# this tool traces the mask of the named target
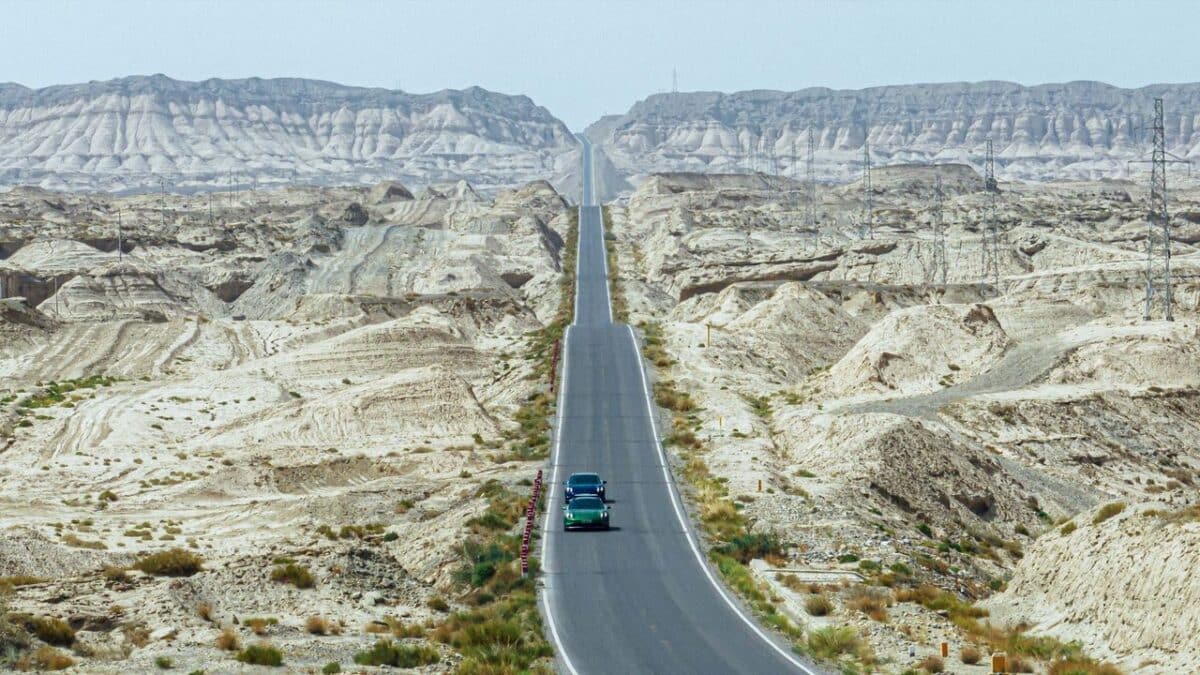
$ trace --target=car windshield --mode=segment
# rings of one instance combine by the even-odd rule
[[[575,510],[596,510],[605,508],[603,502],[596,498],[587,497],[585,498],[576,498],[570,502],[570,509]]]
[[[574,474],[568,479],[568,484],[574,486],[589,486],[599,484],[601,481],[597,474]]]

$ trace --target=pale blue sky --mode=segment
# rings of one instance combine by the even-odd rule
[[[1031,84],[1093,78],[1123,86],[1200,80],[1200,51],[1195,42],[1200,23],[1200,1],[1029,0],[918,0],[819,2],[716,2],[711,0],[618,2],[444,0],[440,2],[145,0],[79,2],[6,0],[0,20],[0,80],[37,86],[160,72],[176,78],[300,76],[419,92],[478,85],[501,92],[526,94],[578,130],[603,114],[620,113],[647,94],[670,89],[672,67],[677,67],[680,90],[798,89],[809,86],[852,88],[883,84],[998,79]]]

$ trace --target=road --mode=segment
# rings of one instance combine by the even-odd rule
[[[542,608],[561,671],[573,674],[817,673],[780,641],[756,625],[739,603],[721,585],[700,552],[667,468],[650,409],[648,379],[632,329],[612,322],[600,208],[593,204],[589,146],[585,142],[583,205],[580,214],[575,323],[567,330],[564,342],[564,366],[555,433],[542,554],[543,577]],[[562,481],[575,471],[596,471],[607,479],[613,526],[610,531],[564,532],[561,525]]]

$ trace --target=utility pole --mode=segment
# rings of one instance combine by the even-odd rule
[[[815,228],[816,224],[816,193],[814,164],[815,146],[811,126],[808,131],[808,145],[806,163],[806,184],[807,198],[805,218],[806,227]]]
[[[865,225],[867,237],[873,239],[873,212],[874,208],[869,139],[864,138],[864,162],[863,183],[865,214]]]
[[[985,220],[981,237],[982,259],[982,278],[984,282],[992,280],[997,289],[999,288],[999,263],[998,240],[996,218],[996,196],[998,192],[998,184],[995,177],[993,147],[992,139],[988,139],[986,144],[984,189],[987,193],[987,203],[985,209]]]
[[[935,196],[933,222],[934,249],[933,254],[933,278],[939,279],[939,283],[944,286],[947,282],[946,238],[944,216],[944,197],[942,177],[939,171],[935,179]]]
[[[213,192],[210,190],[208,194],[208,219],[210,227],[213,223]]]
[[[119,261],[123,260],[122,231],[122,213],[120,207],[117,214],[118,215],[117,224],[117,248]]]
[[[165,179],[160,178],[160,222],[162,227],[165,228]]]
[[[672,73],[672,94],[677,94],[678,92],[677,70],[673,66]]]

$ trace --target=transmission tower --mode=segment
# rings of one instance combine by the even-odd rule
[[[811,127],[808,131],[808,142],[806,162],[806,188],[807,196],[805,216],[805,225],[810,228],[815,228],[816,222],[816,193],[814,163],[814,140]]]
[[[864,225],[866,237],[873,239],[873,215],[874,207],[869,139],[864,139],[864,157],[863,162],[864,166],[863,177],[864,205],[865,210],[864,219]]]
[[[998,184],[995,177],[993,147],[993,142],[989,138],[986,144],[984,189],[987,193],[987,201],[985,209],[985,217],[981,235],[982,265],[982,278],[984,282],[991,280],[995,286],[999,289],[999,249],[996,216],[996,196],[998,192]]]
[[[672,94],[678,93],[678,89],[677,70],[673,66],[672,73]]]
[[[1145,298],[1143,318],[1150,321],[1155,297],[1161,294],[1164,308],[1163,317],[1165,321],[1173,321],[1173,291],[1171,273],[1171,245],[1170,216],[1167,208],[1166,179],[1167,164],[1174,163],[1188,164],[1190,169],[1190,161],[1178,158],[1165,150],[1165,130],[1162,98],[1155,98],[1154,103],[1154,119],[1152,129],[1153,148],[1150,163],[1152,164],[1150,197],[1147,218],[1147,253]],[[1160,288],[1156,288],[1155,251],[1156,229],[1162,243],[1161,256],[1162,278],[1159,284]]]
[[[934,244],[932,265],[933,269],[933,276],[943,287],[947,282],[947,275],[946,236],[944,217],[944,196],[941,172],[936,174],[935,185],[935,197],[933,219],[933,230]]]

